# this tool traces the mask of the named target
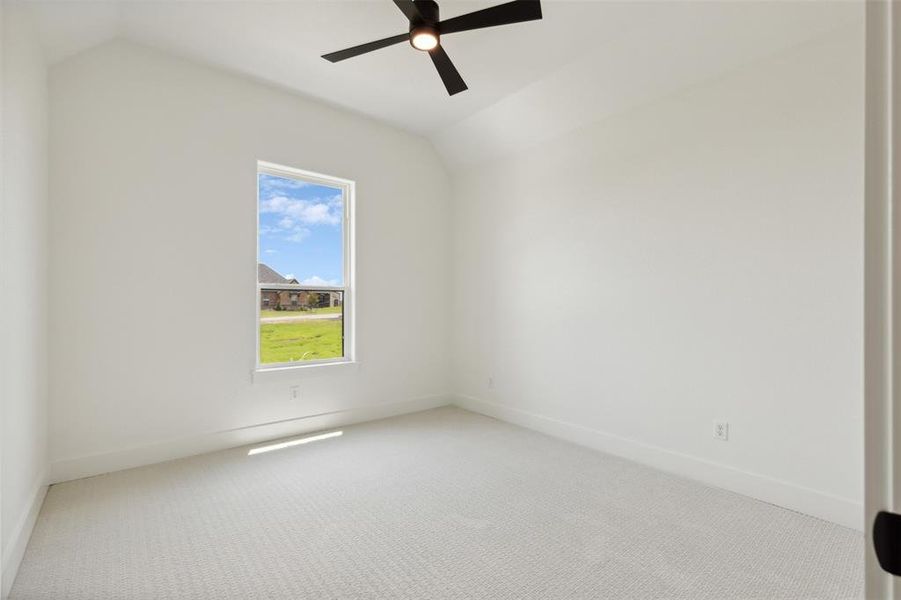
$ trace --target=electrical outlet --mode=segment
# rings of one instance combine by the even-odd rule
[[[300,393],[300,386],[296,385],[289,387],[289,396],[292,401],[296,401],[300,399],[301,394]]]
[[[714,438],[718,440],[724,441],[728,441],[729,435],[729,423],[724,421],[714,421]]]

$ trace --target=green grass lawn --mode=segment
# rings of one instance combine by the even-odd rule
[[[261,318],[299,316],[313,314],[339,314],[343,311],[341,306],[332,307],[318,308],[310,310],[296,311],[278,311],[261,309],[260,314]]]
[[[260,356],[261,364],[278,363],[343,357],[342,322],[339,318],[283,323],[261,324],[260,335]],[[284,311],[261,311],[261,313],[272,312],[277,316],[289,314]],[[321,309],[326,311],[332,309]]]

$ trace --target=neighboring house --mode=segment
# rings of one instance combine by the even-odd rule
[[[266,264],[258,263],[258,282],[263,285],[260,295],[260,309],[265,310],[304,310],[310,308],[309,301],[310,294],[317,294],[316,307],[318,308],[342,306],[341,292],[316,292],[304,290],[288,290],[266,289],[264,284],[299,284],[297,279],[284,277]]]

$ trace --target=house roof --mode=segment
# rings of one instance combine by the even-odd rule
[[[267,265],[263,263],[258,263],[258,283],[282,284],[287,283],[297,284],[299,282],[295,279],[290,279],[283,276]]]

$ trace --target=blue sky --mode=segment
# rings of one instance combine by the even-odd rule
[[[343,285],[343,252],[342,231],[343,201],[340,189],[259,173],[259,259],[286,277],[293,277],[302,283],[313,285]]]

